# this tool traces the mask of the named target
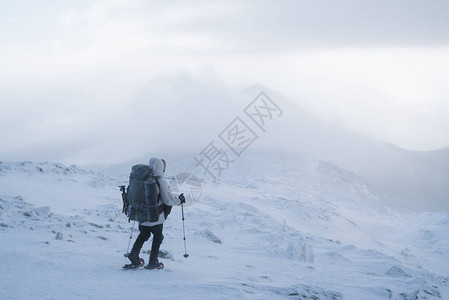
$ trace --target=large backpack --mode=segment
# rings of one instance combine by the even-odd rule
[[[158,183],[156,178],[152,175],[149,165],[139,164],[133,166],[130,175],[129,184],[126,195],[127,208],[125,212],[130,220],[134,220],[140,222],[155,222],[159,220],[159,216],[164,210],[164,206],[160,198]]]

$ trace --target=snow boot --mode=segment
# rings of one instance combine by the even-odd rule
[[[144,265],[144,261],[143,259],[139,257],[138,253],[135,252],[131,252],[128,256],[128,258],[131,262],[131,264],[128,264],[123,267],[123,268],[128,269],[139,268],[139,267]]]
[[[153,264],[150,264],[150,263],[144,268],[151,270],[158,269],[156,270],[164,269],[164,264],[161,262],[157,262]]]
[[[144,261],[141,257],[139,260],[139,263],[136,265],[132,263],[131,264],[127,264],[123,266],[123,269],[136,269],[144,265],[145,262]]]
[[[133,252],[133,251],[129,253],[128,258],[131,262],[134,265],[138,265],[140,264],[140,260],[139,255],[137,252]]]

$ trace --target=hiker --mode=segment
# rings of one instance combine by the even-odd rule
[[[170,188],[167,182],[163,177],[166,168],[166,164],[165,160],[157,158],[151,158],[149,162],[149,168],[150,176],[156,180],[158,193],[157,198],[157,207],[159,215],[157,215],[155,221],[149,221],[139,222],[139,227],[140,233],[137,238],[128,257],[131,262],[131,265],[125,265],[130,268],[143,266],[143,261],[139,256],[139,254],[143,245],[150,237],[153,233],[153,238],[150,257],[148,265],[144,268],[151,269],[163,269],[164,265],[158,261],[158,257],[159,249],[164,237],[163,234],[163,224],[167,217],[172,206],[179,205],[186,202],[183,194],[181,194],[177,197],[171,193]]]

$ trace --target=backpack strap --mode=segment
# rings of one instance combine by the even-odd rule
[[[159,192],[158,195],[158,202],[160,203],[158,209],[160,215],[164,210],[165,205],[162,201],[161,196],[161,192],[160,185],[157,178],[155,178],[156,183],[158,187]]]
[[[158,200],[161,201],[161,192],[160,185],[157,178],[155,178],[156,183],[158,187],[159,192],[158,195]]]

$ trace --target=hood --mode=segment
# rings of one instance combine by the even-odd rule
[[[149,162],[150,171],[153,176],[157,178],[159,178],[163,176],[164,174],[164,164],[162,160],[158,158],[151,158]]]

